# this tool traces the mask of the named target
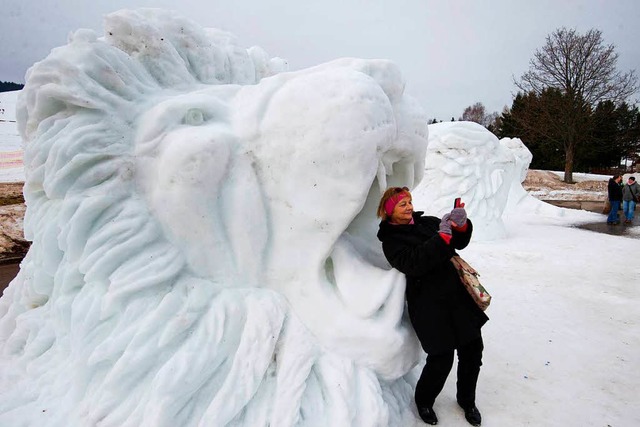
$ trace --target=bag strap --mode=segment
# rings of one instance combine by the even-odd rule
[[[463,259],[460,256],[456,255],[451,258],[451,261],[457,269],[462,270],[464,270],[471,274],[479,277],[480,276],[478,272],[472,267]]]

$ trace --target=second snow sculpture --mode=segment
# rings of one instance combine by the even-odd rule
[[[532,154],[529,150],[519,138],[500,138],[500,144],[504,147],[508,149],[513,153],[515,160],[515,175],[512,182],[507,201],[507,210],[513,209],[525,198],[530,197],[522,185],[526,178],[529,166],[533,158]]]
[[[503,143],[493,134],[481,125],[471,122],[451,122],[429,125],[429,143],[426,161],[424,179],[413,192],[416,206],[425,206],[428,212],[437,216],[449,211],[454,198],[459,196],[466,204],[466,208],[474,221],[474,238],[486,240],[504,236],[504,226],[502,222],[502,215],[506,206],[512,184],[519,186],[521,181],[514,182],[518,173],[516,151]]]
[[[27,213],[24,232],[33,243],[19,274],[0,300],[0,424],[56,426],[189,426],[193,425],[276,426],[413,425],[412,387],[403,377],[416,361],[419,348],[409,325],[403,320],[404,294],[403,276],[387,267],[375,241],[375,208],[381,189],[389,185],[416,185],[423,174],[427,132],[425,115],[404,93],[399,71],[386,61],[341,60],[297,72],[276,74],[284,65],[257,48],[241,50],[227,34],[205,30],[160,10],[123,11],[107,16],[104,39],[84,29],[30,70],[19,104],[19,124],[25,143]]]

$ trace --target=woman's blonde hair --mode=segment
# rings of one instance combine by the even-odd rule
[[[386,202],[391,198],[401,193],[406,193],[411,198],[411,193],[407,187],[390,187],[385,191],[380,200],[377,211],[377,216],[383,220],[387,220],[390,215],[387,214],[385,207]]]

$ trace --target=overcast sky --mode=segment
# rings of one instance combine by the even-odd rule
[[[487,112],[500,111],[511,103],[515,89],[512,76],[520,77],[526,70],[535,50],[544,44],[546,35],[563,26],[585,32],[593,27],[602,31],[605,42],[615,44],[620,55],[619,70],[640,70],[640,0],[450,0],[245,0],[93,0],[0,0],[0,81],[23,82],[27,68],[47,55],[52,48],[65,44],[69,33],[79,28],[92,28],[102,35],[102,16],[121,8],[158,7],[173,10],[205,27],[215,27],[234,33],[244,47],[259,45],[271,55],[287,59],[292,71],[340,57],[387,58],[398,64],[407,82],[407,92],[419,100],[431,118],[446,120],[460,117],[465,107],[479,101],[487,107]]]

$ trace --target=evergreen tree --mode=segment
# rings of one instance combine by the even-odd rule
[[[520,137],[533,155],[532,168],[541,169],[561,170],[565,164],[566,149],[563,142],[567,139],[566,133],[572,131],[571,127],[565,126],[568,120],[578,120],[581,145],[574,160],[574,171],[588,172],[593,168],[613,168],[619,166],[621,158],[635,159],[640,151],[640,110],[625,103],[616,106],[613,101],[601,101],[593,111],[588,107],[581,111],[579,118],[567,105],[570,101],[567,96],[555,89],[547,89],[540,96],[532,92],[527,94],[518,93],[514,99],[511,109],[506,109],[501,116],[496,134],[500,137]]]
[[[524,94],[518,93],[515,98],[511,109],[504,112],[500,118],[500,124],[497,133],[499,137],[520,137],[533,155],[532,168],[543,169],[561,170],[566,162],[567,149],[564,142],[569,139],[568,132],[575,132],[575,128],[570,127],[565,124],[572,120],[580,125],[581,136],[573,136],[573,138],[586,138],[590,129],[590,112],[588,108],[576,111],[581,115],[577,115],[570,98],[556,89],[548,88],[540,94],[532,92]]]
[[[591,138],[585,141],[578,157],[578,164],[584,168],[608,168],[616,166],[620,162],[621,154],[621,147],[618,146],[618,131],[616,107],[612,101],[603,101],[598,104],[593,113],[593,128]]]

